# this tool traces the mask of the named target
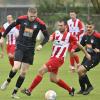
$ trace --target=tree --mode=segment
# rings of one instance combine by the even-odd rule
[[[95,8],[96,13],[100,13],[100,0],[91,0],[92,3],[94,8]]]

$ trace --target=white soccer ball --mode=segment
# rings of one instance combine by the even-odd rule
[[[52,90],[48,90],[45,94],[45,100],[56,100],[57,95],[55,91]]]

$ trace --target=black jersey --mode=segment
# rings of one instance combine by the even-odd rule
[[[6,30],[3,35],[5,37],[8,32],[14,27],[18,25],[20,25],[19,34],[19,35],[16,41],[17,45],[20,45],[21,47],[30,48],[34,48],[36,43],[36,38],[38,34],[38,33],[41,29],[42,33],[43,31],[44,39],[41,43],[41,45],[43,45],[48,41],[49,37],[46,27],[45,23],[41,20],[42,19],[37,18],[33,21],[32,22],[28,20],[28,16],[19,16],[21,17],[17,17],[19,18],[9,26]],[[33,32],[30,32],[31,29]]]
[[[97,34],[100,34],[100,33],[98,33],[94,31],[95,32],[91,35],[85,34],[82,39],[80,43],[84,46],[85,46],[88,53],[93,53],[94,52],[93,48],[94,49],[96,48],[100,50],[100,37],[98,37],[99,35]]]

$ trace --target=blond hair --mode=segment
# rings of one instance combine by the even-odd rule
[[[37,13],[37,8],[35,7],[30,7],[28,10],[28,12],[33,13]]]

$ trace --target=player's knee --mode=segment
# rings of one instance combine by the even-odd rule
[[[10,58],[14,58],[14,55],[10,53],[11,54],[8,54],[9,59]]]
[[[84,74],[82,68],[78,68],[78,74],[79,76],[83,76]]]
[[[19,74],[24,77],[25,77],[26,73],[26,71],[24,71]]]
[[[46,72],[42,69],[41,69],[38,71],[41,76],[43,76],[45,73]]]

